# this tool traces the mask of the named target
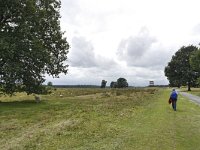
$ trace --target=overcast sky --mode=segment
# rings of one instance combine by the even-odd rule
[[[121,77],[127,78],[129,85],[135,86],[147,86],[152,79],[157,84],[169,84],[164,74],[164,68],[171,59],[172,55],[182,46],[186,46],[192,44],[197,46],[200,41],[200,0],[61,0],[61,25],[62,31],[66,31],[65,37],[66,36],[71,48],[69,50],[68,58],[69,70],[67,75],[60,75],[60,79],[53,79],[48,76],[46,82],[50,81],[54,84],[87,84],[100,85],[103,79],[108,81],[107,85]]]

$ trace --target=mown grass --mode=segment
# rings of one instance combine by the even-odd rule
[[[82,150],[89,149],[93,150],[98,149],[149,149],[198,149],[200,146],[199,142],[200,138],[200,113],[199,106],[180,97],[178,103],[178,111],[175,113],[167,103],[169,91],[161,89],[160,90],[148,89],[99,89],[60,89],[55,91],[51,94],[42,96],[43,101],[37,104],[33,100],[33,96],[27,96],[23,94],[18,94],[14,97],[1,97],[0,110],[0,150],[9,149],[75,149]]]

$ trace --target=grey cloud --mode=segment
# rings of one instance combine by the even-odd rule
[[[91,42],[86,40],[84,37],[74,37],[72,40],[72,47],[69,54],[69,62],[70,66],[75,67],[89,68],[94,67],[98,67],[104,69],[109,68],[116,65],[116,62],[113,60],[102,56],[96,55],[95,54],[94,48]]]
[[[147,29],[146,28],[142,28],[138,35],[135,37],[129,37],[128,39],[122,40],[120,44],[119,45],[117,54],[119,55],[121,60],[125,59],[126,61],[127,57],[129,59],[140,59],[151,46],[156,40],[155,38],[150,36]]]
[[[160,45],[155,45],[146,52],[141,59],[136,61],[132,61],[131,63],[128,63],[134,66],[143,67],[149,68],[157,70],[159,69],[163,69],[164,71],[164,66],[168,64],[167,63],[170,59],[171,55],[170,55],[168,50]]]
[[[117,53],[119,60],[122,60],[126,62],[128,66],[143,67],[145,67],[157,69],[163,68],[165,64],[169,59],[170,55],[168,51],[157,41],[155,37],[151,36],[150,36],[149,32],[146,28],[142,28],[138,35],[134,37],[130,37],[124,40],[123,39],[119,45]]]
[[[97,65],[95,60],[94,57],[95,59],[94,49],[92,45],[89,41],[85,41],[87,40],[83,37],[74,37],[72,40],[72,46],[71,50],[69,54],[69,61],[71,66],[88,67],[93,67]]]

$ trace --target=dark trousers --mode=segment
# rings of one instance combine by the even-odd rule
[[[175,112],[176,110],[176,105],[177,99],[172,99],[172,107]]]

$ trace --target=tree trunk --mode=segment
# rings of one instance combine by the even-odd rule
[[[189,83],[188,81],[188,91],[191,91],[190,81]]]

